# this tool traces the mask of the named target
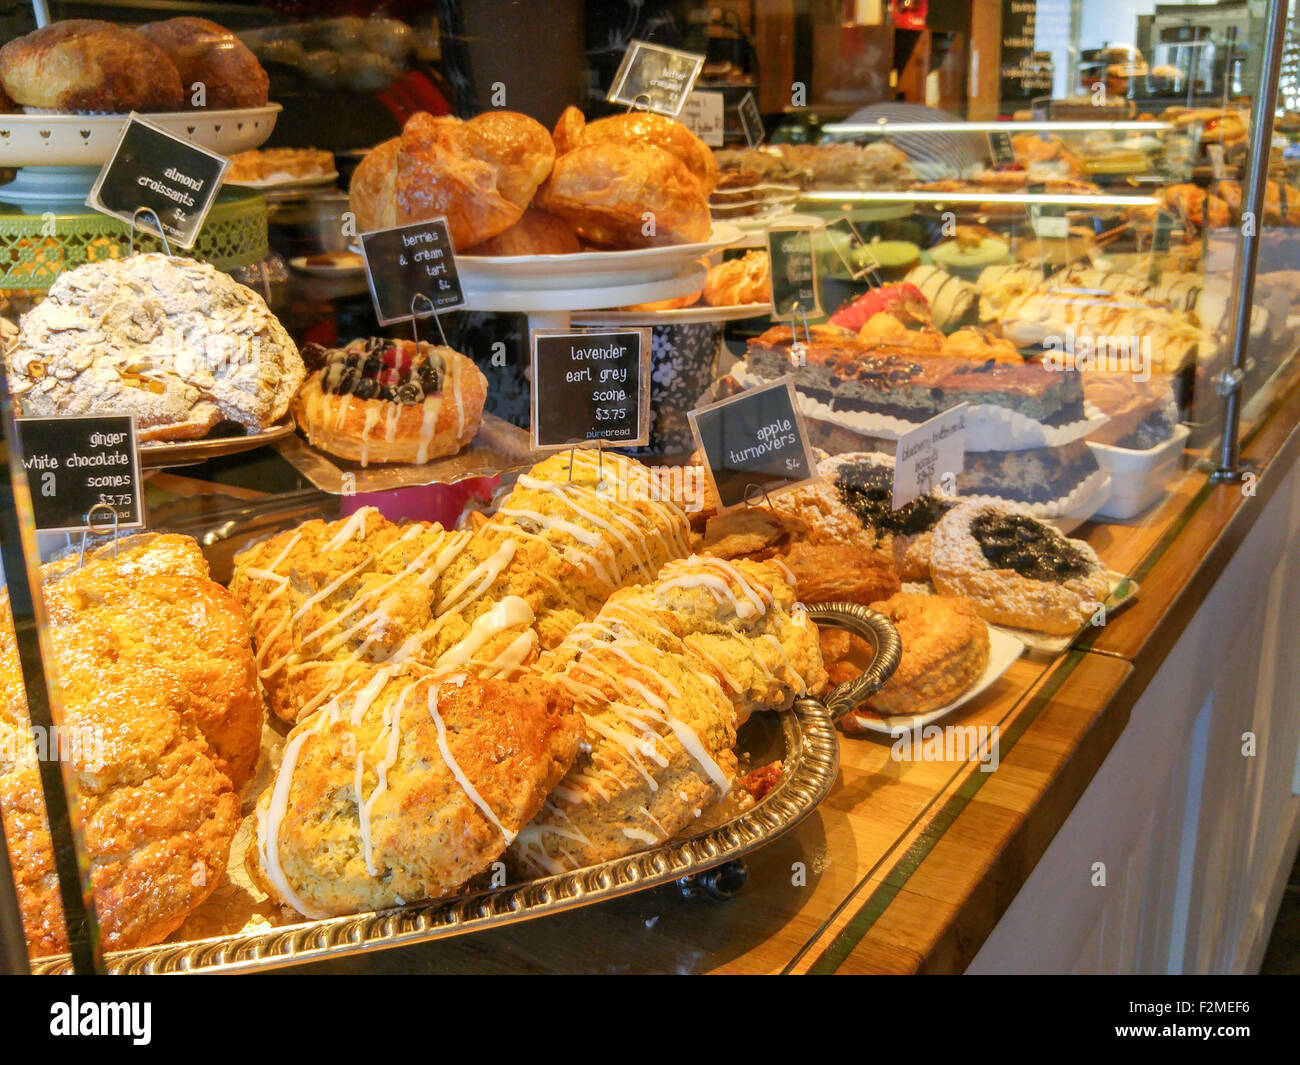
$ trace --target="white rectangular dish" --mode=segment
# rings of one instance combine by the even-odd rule
[[[1169,440],[1153,448],[1141,451],[1088,442],[1089,447],[1100,465],[1110,473],[1112,484],[1111,496],[1097,511],[1098,516],[1121,520],[1132,518],[1162,498],[1178,469],[1178,459],[1191,430],[1186,425],[1178,425]]]

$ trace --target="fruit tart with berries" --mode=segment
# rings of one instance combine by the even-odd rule
[[[301,352],[310,375],[294,400],[294,415],[313,446],[364,466],[372,462],[423,464],[434,458],[457,453],[472,439],[478,430],[487,389],[486,379],[471,359],[448,347],[407,340],[369,338],[355,340],[339,349],[309,343]]]

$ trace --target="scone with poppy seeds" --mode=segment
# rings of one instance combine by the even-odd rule
[[[553,685],[534,680],[527,684],[386,668],[376,671],[369,682],[331,701],[290,733],[276,778],[256,802],[256,842],[245,859],[251,876],[276,901],[312,918],[378,909],[450,894],[498,859],[576,758],[582,724],[569,698]]]

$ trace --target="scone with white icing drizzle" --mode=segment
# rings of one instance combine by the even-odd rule
[[[22,319],[18,339],[7,354],[10,386],[26,414],[36,416],[135,414],[141,441],[196,439],[224,422],[235,422],[249,432],[261,431],[284,416],[306,373],[296,346],[261,296],[205,263],[159,254],[143,254],[122,259],[88,263],[60,275],[44,300]]]
[[[556,646],[574,625],[593,616],[611,592],[628,583],[652,579],[664,562],[686,552],[686,516],[675,504],[635,498],[611,461],[604,464],[604,486],[597,487],[598,461],[588,452],[576,452],[573,481],[567,479],[569,454],[548,459],[522,476],[493,519],[474,531],[451,531],[426,523],[393,524],[368,507],[337,523],[314,521],[255,545],[237,557],[231,589],[248,612],[260,673],[272,711],[284,720],[296,721],[378,666],[412,661],[436,669],[465,669],[477,675],[510,677],[535,659],[539,648]]]
[[[449,895],[496,860],[538,809],[577,755],[582,722],[560,688],[534,678],[526,683],[476,679],[459,672],[436,674],[418,667],[385,667],[324,705],[290,732],[279,771],[256,805],[256,845],[249,848],[245,862],[252,878],[276,901],[312,918],[347,914]]]
[[[509,852],[512,865],[521,875],[538,876],[591,865],[663,843],[689,830],[705,808],[727,795],[736,771],[736,729],[754,706],[786,706],[796,694],[821,687],[825,680],[815,627],[794,605],[792,583],[778,562],[736,562],[695,557],[668,564],[654,583],[615,593],[591,622],[578,625],[555,652],[538,664],[573,697],[587,726],[586,748],[535,818],[520,834]]]
[[[666,562],[689,554],[689,520],[677,502],[653,498],[647,467],[618,455],[602,458],[593,450],[556,453],[520,477],[493,517],[478,528],[478,535],[491,542],[513,541],[530,556],[529,573],[539,596],[537,631],[543,648],[554,648],[577,623],[592,618],[612,593],[625,586],[652,581]]]

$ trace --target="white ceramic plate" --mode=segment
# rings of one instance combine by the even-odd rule
[[[715,223],[709,240],[698,243],[621,251],[596,251],[562,255],[502,256],[479,256],[457,255],[456,260],[461,284],[467,292],[484,293],[495,291],[511,292],[625,287],[667,280],[679,276],[699,258],[736,242],[743,236],[740,230],[726,223]]]
[[[303,177],[282,173],[260,180],[239,180],[227,179],[226,184],[262,190],[315,187],[330,184],[340,176],[335,169],[327,174],[316,174]]]
[[[0,166],[96,166],[106,162],[117,143],[128,116],[124,114],[52,114],[0,114]],[[198,111],[142,113],[141,117],[204,148],[228,155],[258,147],[270,137],[282,107],[277,102],[256,108]]]
[[[846,719],[850,719],[864,730],[887,736],[900,729],[912,730],[930,724],[973,700],[1005,673],[1024,651],[1025,645],[1021,640],[997,628],[988,626],[990,652],[988,663],[984,672],[974,685],[959,697],[946,705],[920,715],[899,715],[883,718],[856,714],[846,715]]]
[[[700,324],[766,317],[770,317],[773,309],[770,303],[719,307],[700,305],[676,309],[655,311],[601,310],[575,312],[572,317],[573,323],[582,325],[619,324],[667,325]]]

